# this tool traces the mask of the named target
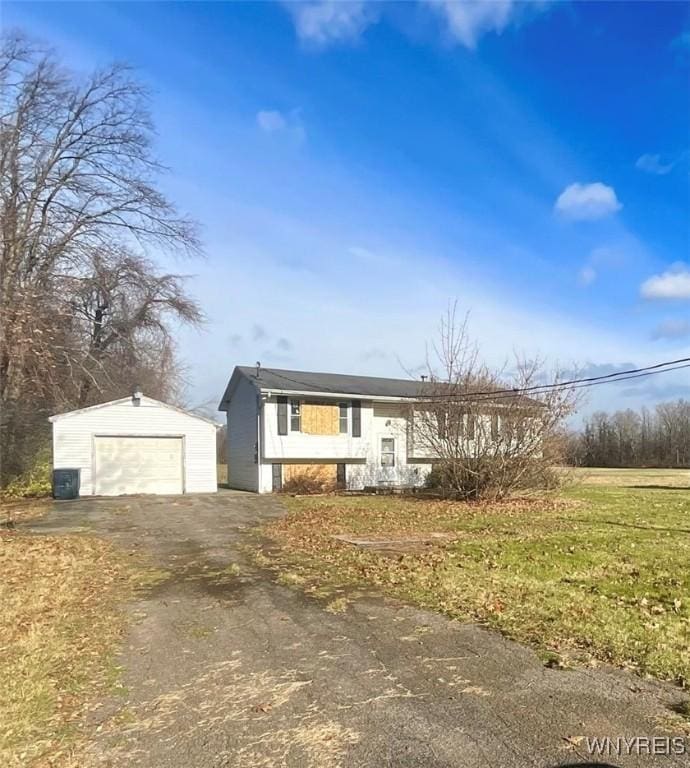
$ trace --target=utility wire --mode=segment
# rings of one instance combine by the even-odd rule
[[[524,393],[531,393],[535,395],[544,394],[553,390],[557,391],[568,388],[577,389],[643,377],[690,367],[690,358],[681,358],[676,360],[663,362],[648,366],[620,371],[597,376],[575,379],[547,384],[472,392],[468,392],[429,394],[418,393],[416,397],[426,400],[457,398],[464,400],[487,399],[491,400],[502,399],[506,397],[529,397]],[[320,386],[315,390],[313,384],[292,378],[272,369],[266,368],[265,370],[278,377],[297,385],[318,391],[337,392],[331,388]],[[434,382],[420,382],[420,389],[434,384]]]
[[[690,362],[690,358],[683,358],[659,363],[649,366],[626,370],[603,375],[569,380],[547,384],[491,390],[475,392],[460,393],[449,395],[463,398],[486,397],[494,397],[498,395],[518,396],[530,392],[537,394],[554,389],[573,388],[582,388],[595,385],[655,374],[687,367]],[[426,398],[449,398],[448,394],[421,395]]]
[[[532,398],[542,394],[546,394],[550,391],[561,391],[566,389],[577,390],[604,384],[610,384],[659,374],[682,369],[690,368],[690,363],[681,365],[657,370],[645,371],[629,375],[619,374],[619,378],[610,378],[579,382],[559,383],[543,386],[549,388],[530,393]],[[421,396],[425,401],[438,398],[446,399],[450,398],[457,398],[462,401],[493,401],[508,398],[522,397],[526,400],[530,400],[530,395],[523,395],[524,389],[514,389],[512,390],[498,390],[493,393],[476,393],[468,392],[467,394],[457,393],[450,395]]]

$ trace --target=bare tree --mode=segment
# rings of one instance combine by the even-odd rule
[[[438,338],[427,357],[428,380],[420,385],[420,396],[411,416],[411,439],[415,458],[425,458],[435,463],[430,480],[446,493],[465,498],[502,497],[516,490],[552,485],[558,478],[551,468],[558,460],[563,439],[562,427],[565,419],[575,408],[577,394],[570,388],[551,387],[531,392],[530,387],[558,383],[558,375],[547,378],[540,361],[517,359],[510,373],[505,369],[494,371],[481,361],[478,347],[469,336],[467,315],[459,321],[454,303],[441,321]]]
[[[659,403],[653,411],[643,407],[638,414],[633,410],[617,411],[612,414],[597,411],[586,419],[582,430],[575,438],[571,456],[574,463],[594,467],[690,467],[690,402],[682,398],[674,402]]]
[[[43,425],[49,410],[85,404],[124,383],[128,378],[148,371],[175,372],[174,349],[169,330],[171,319],[195,323],[201,319],[198,307],[184,293],[182,276],[157,273],[152,255],[161,250],[190,255],[200,250],[195,223],[180,215],[154,184],[163,169],[151,153],[153,129],[147,107],[148,95],[125,65],[114,65],[79,80],[62,68],[52,52],[42,50],[19,33],[4,34],[0,51],[0,217],[2,232],[0,259],[0,427],[3,453],[0,480],[17,471],[36,448],[28,437]]]

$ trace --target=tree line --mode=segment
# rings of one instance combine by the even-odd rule
[[[153,154],[154,130],[149,111],[149,94],[126,65],[112,65],[81,78],[65,69],[55,54],[15,31],[2,34],[0,57],[0,485],[28,469],[49,443],[48,415],[125,395],[138,385],[150,396],[173,401],[179,397],[182,375],[171,330],[179,323],[199,324],[203,318],[198,304],[186,293],[184,277],[160,270],[160,255],[193,256],[201,251],[196,223],[180,213],[156,185],[164,169]]]
[[[582,466],[597,467],[690,467],[690,401],[680,399],[676,401],[662,403],[651,409],[643,407],[638,411],[630,409],[620,410],[613,413],[597,412],[586,419],[582,430],[570,437],[568,453],[571,463]]]

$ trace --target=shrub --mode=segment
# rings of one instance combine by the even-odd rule
[[[52,489],[52,482],[51,477],[52,463],[49,457],[43,455],[35,460],[30,469],[15,477],[0,491],[0,497],[10,499],[37,497],[49,495]]]
[[[446,498],[473,499],[485,498],[494,499],[502,498],[514,492],[526,491],[551,490],[559,487],[562,483],[562,478],[555,468],[539,460],[531,461],[523,457],[489,459],[485,457],[477,460],[468,459],[450,460],[435,463],[426,479],[426,487],[439,493]]]

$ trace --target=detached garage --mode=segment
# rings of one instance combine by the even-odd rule
[[[53,427],[53,469],[78,470],[79,495],[174,494],[213,492],[217,491],[216,458],[216,424],[204,418],[137,393],[133,396],[50,417]]]

